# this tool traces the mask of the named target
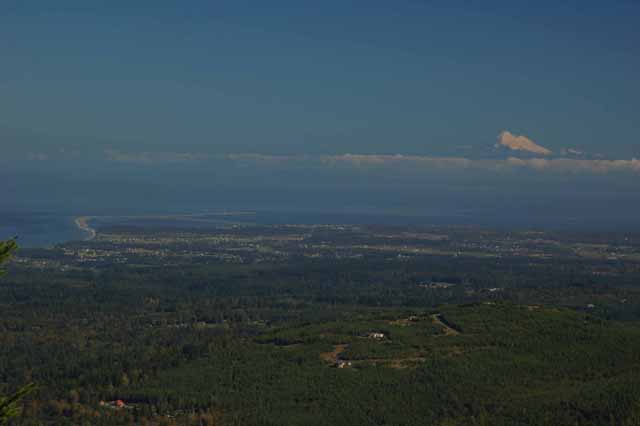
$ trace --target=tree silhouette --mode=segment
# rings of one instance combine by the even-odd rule
[[[35,384],[28,384],[20,389],[15,393],[6,397],[0,396],[0,425],[4,425],[7,424],[9,419],[20,414],[21,409],[20,400],[35,389]],[[18,247],[18,246],[14,238],[10,240],[0,242],[0,265],[1,265],[10,259]],[[4,274],[4,270],[0,269],[0,276]]]
[[[21,411],[20,403],[23,398],[35,389],[35,385],[32,383],[23,387],[13,394],[7,397],[0,397],[0,425],[4,425],[7,424],[9,419],[18,416]]]
[[[0,241],[0,265],[1,265],[10,259],[18,247],[15,239],[6,240],[6,241]],[[0,276],[5,272],[0,268]]]

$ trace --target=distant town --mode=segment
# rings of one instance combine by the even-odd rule
[[[51,249],[23,250],[14,261],[16,265],[26,267],[67,269],[72,268],[98,268],[118,264],[133,264],[141,266],[153,266],[177,264],[251,264],[287,262],[298,259],[370,259],[393,261],[406,261],[427,256],[496,260],[508,258],[526,260],[532,267],[561,259],[577,261],[589,261],[589,269],[593,275],[614,275],[621,272],[620,265],[637,270],[640,266],[640,236],[633,234],[608,236],[534,231],[499,231],[465,227],[426,227],[323,225],[229,225],[208,229],[153,228],[123,225],[106,227],[97,231],[89,227],[86,217],[77,221],[91,237],[83,241],[68,242]],[[446,289],[446,284],[436,283],[432,284]]]

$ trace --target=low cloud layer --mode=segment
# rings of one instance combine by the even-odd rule
[[[221,161],[232,164],[264,166],[271,167],[304,167],[374,169],[396,171],[428,172],[473,170],[498,173],[511,171],[524,170],[539,172],[582,174],[635,173],[640,174],[640,160],[636,159],[624,160],[596,160],[565,158],[522,158],[510,157],[506,159],[472,159],[461,157],[412,156],[398,155],[354,154],[313,156],[305,155],[279,155],[245,154],[240,153],[206,157],[207,161]],[[195,155],[175,154],[182,161],[189,159],[205,160],[202,156]],[[163,159],[172,158],[170,154],[164,154]]]
[[[533,158],[525,159],[510,157],[504,160],[498,159],[470,159],[462,157],[445,157],[386,155],[348,155],[322,157],[320,161],[325,165],[348,164],[355,167],[376,166],[405,169],[409,167],[424,170],[460,170],[469,169],[494,172],[512,171],[521,169],[542,172],[569,173],[578,174],[604,174],[616,172],[625,172],[640,173],[640,160],[636,159],[626,160],[590,160],[563,158],[552,159],[542,158]]]
[[[205,167],[209,164],[249,167],[253,166],[258,167],[280,169],[295,168],[380,170],[396,173],[410,172],[415,173],[448,172],[459,172],[470,170],[497,173],[524,170],[542,173],[592,174],[625,173],[640,174],[640,159],[618,160],[592,159],[570,157],[558,158],[539,157],[535,158],[520,158],[512,156],[505,159],[482,158],[478,159],[457,156],[444,157],[432,156],[366,154],[318,155],[269,155],[253,153],[236,153],[213,155],[195,153],[153,152],[129,153],[110,150],[104,152],[103,159],[107,161],[148,167],[164,165],[198,163]],[[35,157],[30,160],[48,161],[47,157]]]
[[[149,152],[129,153],[113,150],[106,150],[105,153],[106,159],[110,161],[125,163],[150,164],[175,163],[181,163],[200,160],[205,160],[209,158],[208,156],[195,153],[184,153],[162,152]]]
[[[636,159],[626,160],[585,160],[564,158],[550,159],[538,158],[530,159],[508,158],[507,163],[514,167],[526,168],[541,171],[565,172],[576,173],[587,173],[606,174],[612,172],[625,172],[640,173],[640,160]]]
[[[498,135],[498,141],[495,147],[504,147],[511,150],[527,152],[546,156],[551,155],[552,151],[544,147],[537,144],[525,136],[515,135],[510,132],[505,130]]]

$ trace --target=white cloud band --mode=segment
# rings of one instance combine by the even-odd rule
[[[303,166],[330,168],[345,168],[394,169],[418,171],[438,171],[475,170],[493,172],[502,172],[520,170],[530,170],[538,172],[547,172],[581,174],[604,174],[616,172],[640,173],[640,159],[622,160],[598,160],[563,158],[522,158],[510,157],[506,159],[473,159],[462,157],[446,157],[364,154],[322,155],[318,156],[302,155],[273,155],[237,153],[222,155],[209,155],[189,153],[151,153],[147,152],[132,154],[109,151],[106,158],[110,161],[140,164],[159,164],[182,163],[196,161],[222,161],[234,164],[249,164],[269,166]]]

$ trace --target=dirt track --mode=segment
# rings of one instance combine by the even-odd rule
[[[348,345],[346,344],[339,344],[341,345],[336,345],[334,346],[334,350],[331,352],[320,353],[320,358],[324,361],[334,364],[338,362],[340,355],[347,349]]]

